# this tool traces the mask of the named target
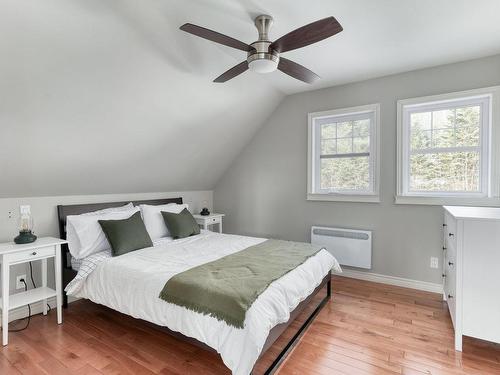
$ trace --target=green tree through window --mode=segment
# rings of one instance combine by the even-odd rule
[[[428,112],[412,113],[410,117],[410,158],[409,163],[410,191],[472,192],[480,192],[480,161],[481,155],[480,148],[481,144],[480,131],[480,106],[476,105]]]

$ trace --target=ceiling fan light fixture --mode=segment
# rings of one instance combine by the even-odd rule
[[[266,58],[257,58],[259,59],[255,59],[248,62],[249,69],[255,72],[260,73],[268,73],[276,71],[278,66],[279,58],[268,59]]]

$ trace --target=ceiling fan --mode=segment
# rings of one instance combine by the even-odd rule
[[[307,83],[312,83],[320,77],[315,73],[299,64],[280,56],[281,53],[304,47],[332,36],[342,31],[342,27],[334,17],[328,17],[301,27],[285,35],[272,43],[269,39],[268,34],[274,19],[268,15],[261,15],[255,18],[255,25],[259,34],[258,40],[250,44],[245,43],[233,38],[209,29],[189,23],[183,25],[179,28],[184,31],[211,41],[247,52],[247,59],[228,70],[214,80],[214,82],[225,82],[235,77],[249,69],[259,73],[269,73],[277,69],[292,77]]]

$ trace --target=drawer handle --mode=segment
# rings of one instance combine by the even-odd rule
[[[37,255],[37,252],[35,251],[30,254],[34,256]]]
[[[447,275],[443,273],[442,276],[444,278],[448,277],[447,276]]]
[[[449,266],[453,266],[455,264],[452,262],[448,262],[448,263]]]
[[[453,237],[455,235],[453,233],[449,233],[449,237]]]
[[[447,297],[450,298],[454,298],[453,295],[450,294],[449,293]]]
[[[443,245],[442,250],[446,250],[448,249],[444,246]]]

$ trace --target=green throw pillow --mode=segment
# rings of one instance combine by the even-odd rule
[[[196,235],[200,233],[200,229],[194,218],[190,212],[185,208],[181,212],[177,214],[163,211],[161,213],[164,219],[166,225],[171,235],[174,239],[183,238],[193,235]]]
[[[110,244],[112,249],[112,255],[115,256],[122,255],[129,252],[140,249],[153,246],[153,244],[142,219],[140,212],[137,212],[127,219],[117,220],[98,220],[98,221]]]

